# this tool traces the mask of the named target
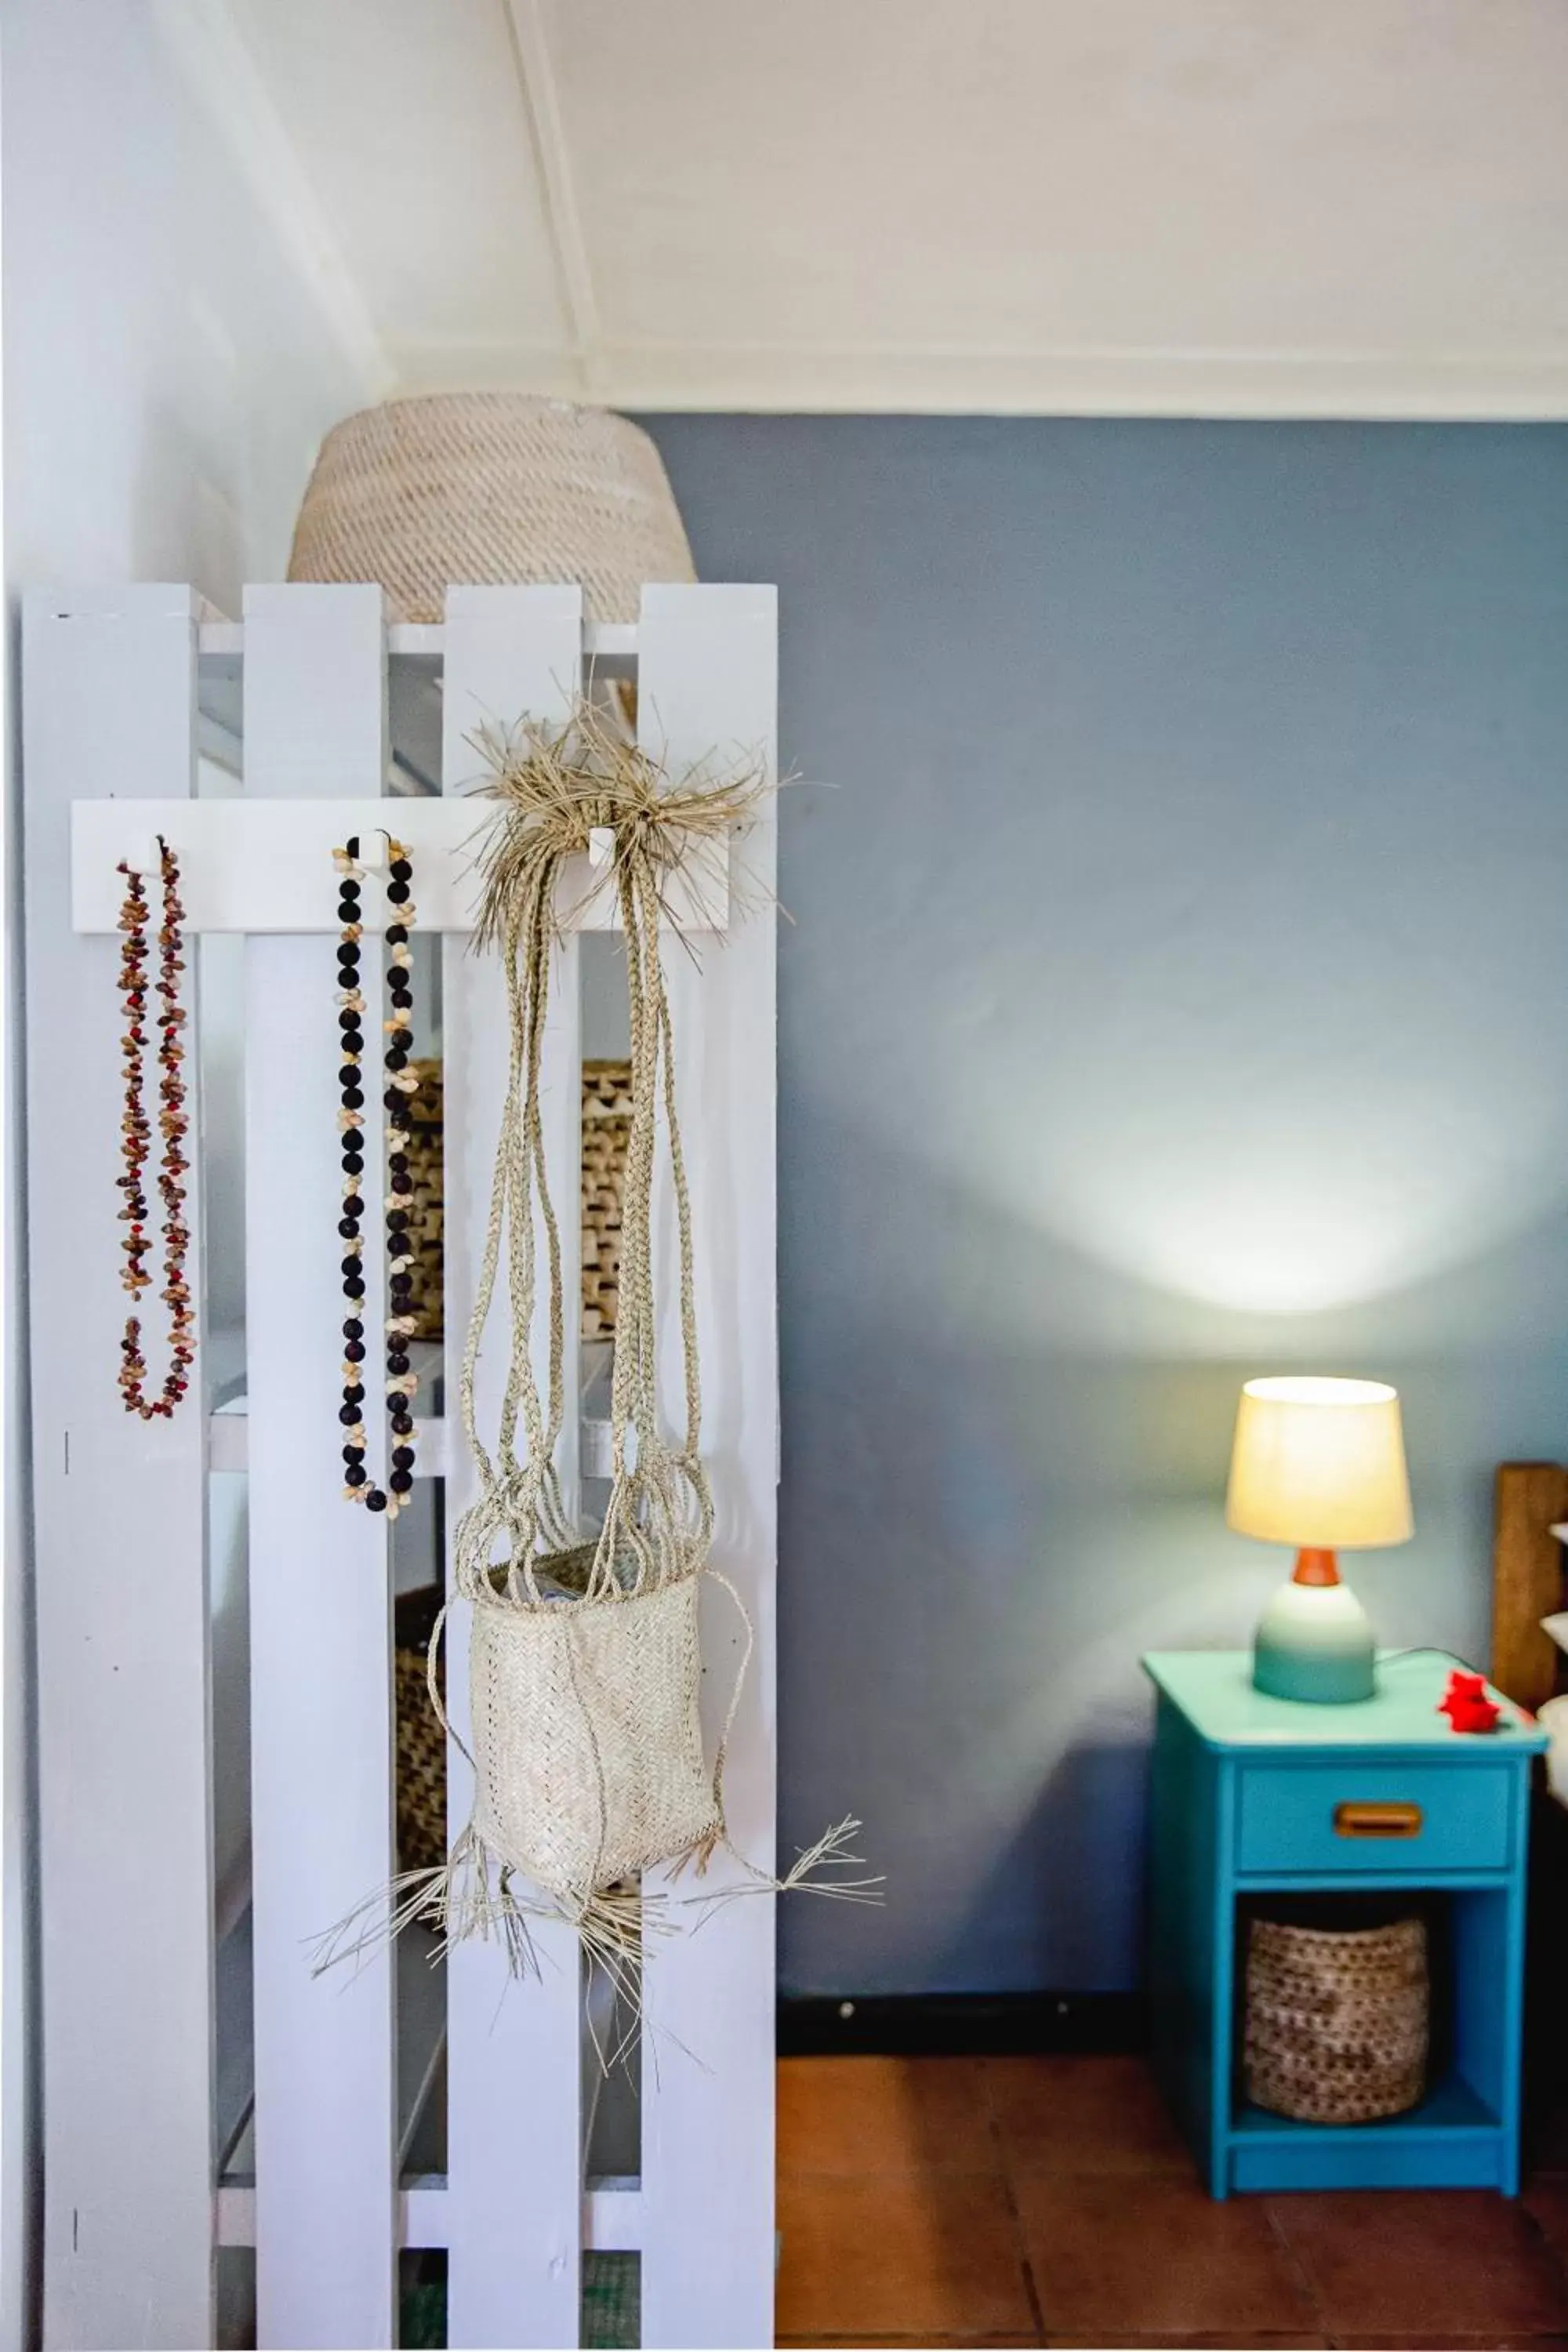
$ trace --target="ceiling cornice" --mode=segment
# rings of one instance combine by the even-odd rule
[[[959,352],[889,346],[839,350],[781,346],[608,343],[598,348],[595,395],[621,408],[720,412],[1002,415],[1354,421],[1568,421],[1568,352],[1531,356],[1359,352],[1318,353],[1131,349]],[[496,339],[400,352],[402,390],[419,391],[470,386],[569,394],[563,356],[521,341]]]

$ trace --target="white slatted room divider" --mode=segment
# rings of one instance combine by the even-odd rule
[[[777,614],[771,588],[650,586],[637,628],[585,627],[576,587],[450,590],[445,628],[387,628],[374,587],[254,587],[238,625],[205,614],[185,588],[32,594],[24,646],[30,1301],[42,1825],[46,2341],[50,2347],[211,2347],[217,2247],[254,2243],[261,2347],[374,2347],[396,2342],[399,2250],[446,2247],[453,2347],[575,2345],[584,2250],[637,2250],[645,2345],[751,2347],[772,2340],[773,1903],[765,1894],[720,1907],[697,1935],[661,1945],[646,1979],[638,2173],[603,2183],[585,2173],[584,1979],[575,1941],[561,1928],[539,1936],[543,1980],[509,1986],[494,1945],[461,1946],[446,1968],[447,2174],[399,2178],[412,2087],[399,2089],[397,1967],[386,1953],[313,1979],[307,1946],[393,1869],[392,1579],[386,1523],[341,1500],[333,843],[387,824],[412,845],[421,928],[443,931],[447,1400],[451,1401],[483,1236],[506,1055],[500,968],[466,951],[474,728],[563,710],[591,658],[637,678],[640,739],[677,770],[708,755],[774,758]],[[246,933],[246,1429],[214,1420],[209,1350],[172,1423],[132,1420],[120,1405],[118,858],[142,866],[159,831],[178,851],[189,929]],[[667,951],[697,1238],[707,1454],[719,1513],[714,1560],[742,1591],[758,1635],[725,1784],[731,1833],[752,1864],[773,1864],[775,1493],[778,1464],[773,1211],[773,822],[770,809],[732,856],[723,936]],[[255,2073],[254,2177],[217,2178],[206,1474],[213,1461],[248,1466]],[[552,1187],[574,1231],[581,1126],[577,940],[559,947],[544,1080]],[[445,795],[387,803],[388,656],[440,667]],[[243,665],[243,797],[195,798],[202,679],[231,678]],[[742,1637],[728,1597],[704,1591],[705,1721],[722,1717]],[[367,1350],[380,1347],[379,1094],[366,1105]],[[445,1476],[447,1533],[469,1495],[459,1432],[421,1418],[418,1475]],[[673,1366],[679,1344],[664,1203],[661,1356]],[[451,1828],[467,1820],[469,1770],[455,1745],[447,1756]],[[496,1326],[479,1372],[482,1424],[505,1374]],[[452,1674],[453,1727],[465,1730],[463,1675]],[[577,1488],[576,1425],[571,1425],[564,1484]]]

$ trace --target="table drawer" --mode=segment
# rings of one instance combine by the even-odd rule
[[[1236,1867],[1242,1872],[1389,1872],[1506,1868],[1511,1861],[1513,1807],[1518,1799],[1519,1771],[1511,1763],[1468,1762],[1452,1767],[1329,1759],[1295,1764],[1244,1765],[1240,1769]]]

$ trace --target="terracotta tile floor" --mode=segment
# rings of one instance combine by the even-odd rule
[[[1116,2058],[784,2060],[779,2070],[779,2344],[805,2347],[1065,2346],[1427,2347],[1427,2352],[1568,2352],[1568,2138],[1516,2203],[1470,2191],[1253,2197],[1215,2204],[1205,2195],[1141,2061]]]

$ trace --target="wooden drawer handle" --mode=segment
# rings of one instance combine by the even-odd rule
[[[1352,1801],[1336,1804],[1333,1816],[1334,1832],[1340,1837],[1397,1839],[1418,1836],[1423,1823],[1422,1807],[1411,1801]]]

